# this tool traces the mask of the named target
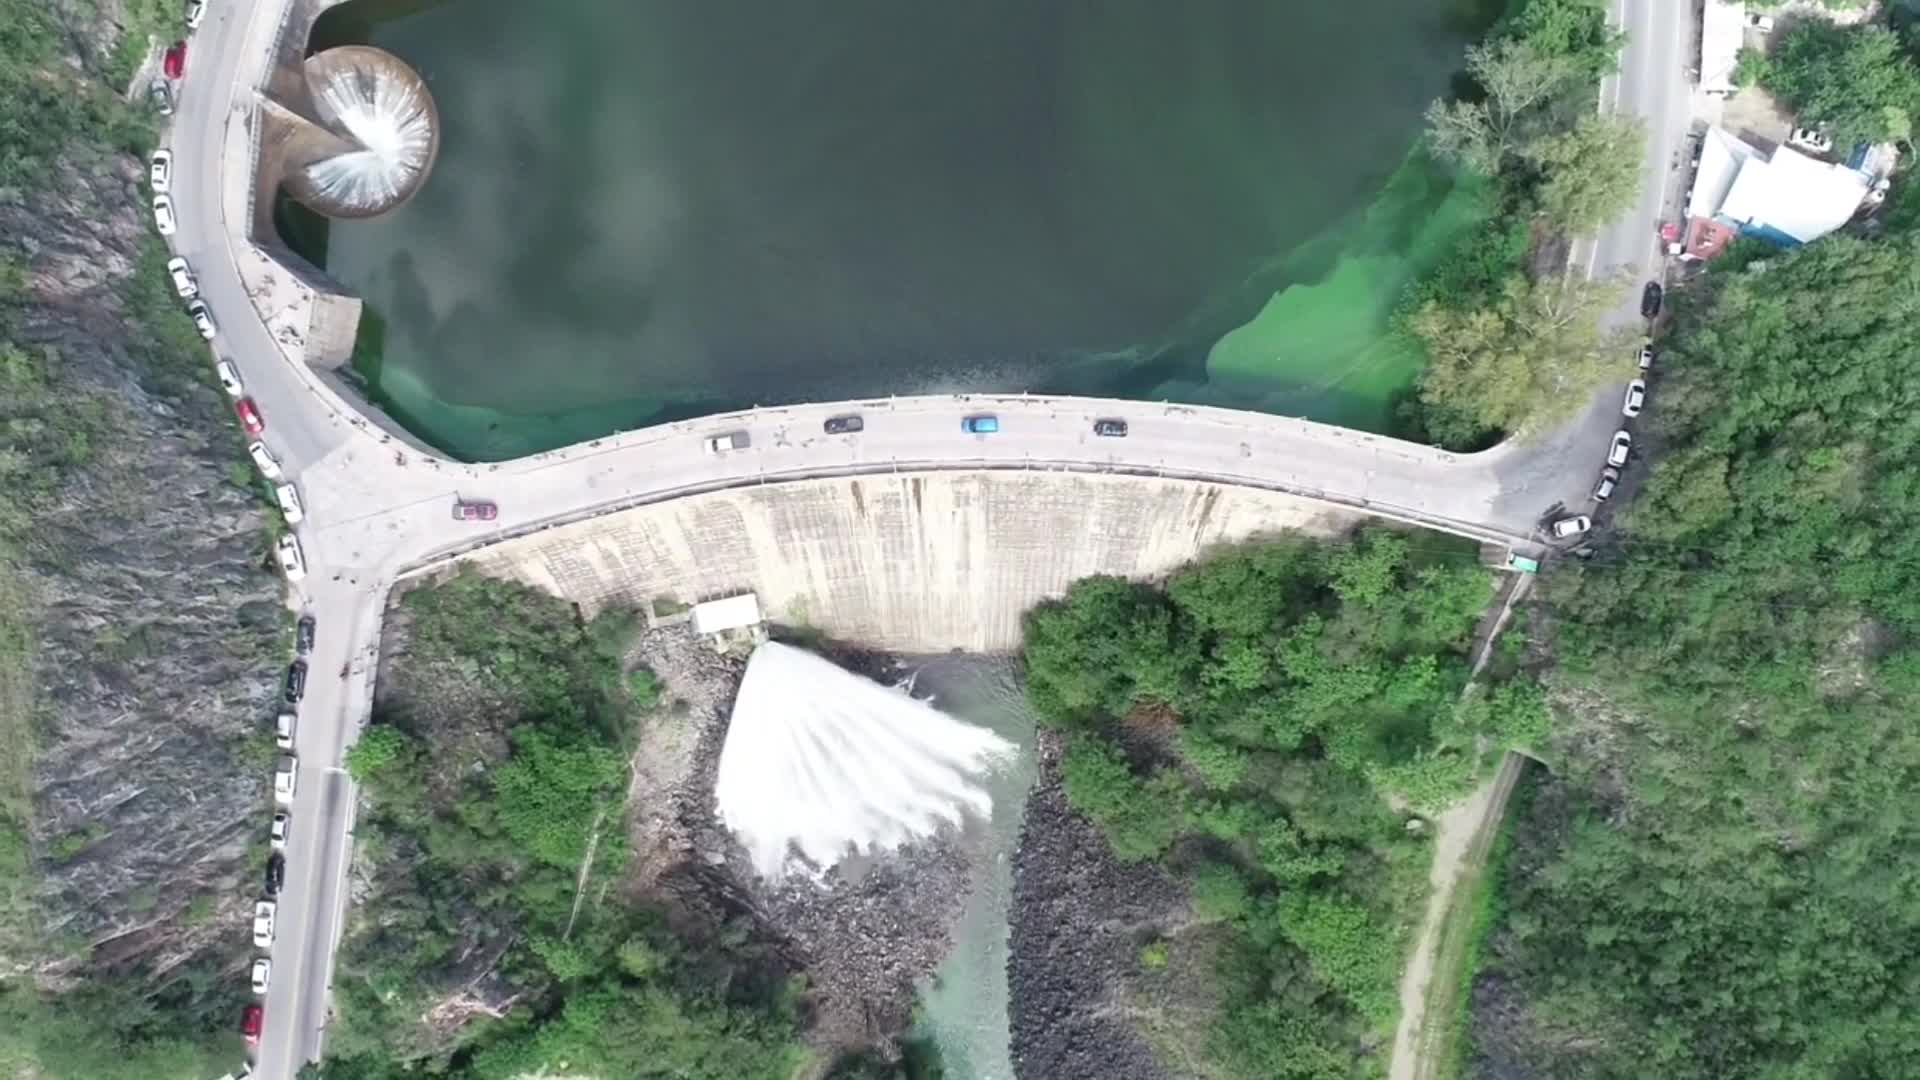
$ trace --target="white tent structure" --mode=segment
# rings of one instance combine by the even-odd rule
[[[1701,25],[1701,52],[1699,68],[1699,87],[1706,94],[1729,96],[1737,90],[1732,77],[1744,39],[1746,12],[1745,0],[1704,0]]]
[[[1837,229],[1853,216],[1872,187],[1871,178],[1855,169],[1814,159],[1783,145],[1769,156],[1720,128],[1708,129],[1687,211],[1689,218],[1706,218],[1737,229],[1743,234],[1763,237],[1787,246],[1809,242]]]

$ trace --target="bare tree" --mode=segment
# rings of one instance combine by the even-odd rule
[[[1468,70],[1486,94],[1480,102],[1434,102],[1426,113],[1429,143],[1436,154],[1475,171],[1492,174],[1509,154],[1516,153],[1544,127],[1546,108],[1555,94],[1578,73],[1570,58],[1546,54],[1524,40],[1507,39],[1488,45],[1471,46],[1467,52]]]

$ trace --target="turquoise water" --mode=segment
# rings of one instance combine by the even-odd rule
[[[717,407],[893,393],[1025,389],[1213,400],[1366,423],[1394,377],[1327,383],[1352,356],[1274,355],[1272,325],[1231,364],[1208,362],[1217,342],[1291,287],[1322,285],[1338,305],[1356,296],[1357,328],[1317,338],[1360,350],[1395,290],[1394,243],[1422,244],[1416,226],[1448,202],[1443,183],[1397,207],[1393,228],[1364,222],[1401,171],[1427,101],[1443,93],[1469,31],[1432,0],[1151,0],[984,0],[958,5],[912,0],[842,0],[831,5],[679,0],[468,1],[435,5],[363,0],[332,12],[323,37],[368,39],[411,61],[430,82],[444,123],[437,170],[413,202],[381,220],[332,224],[325,267],[386,320],[384,349],[361,365],[382,401],[428,439],[466,458],[499,458]],[[1349,239],[1368,245],[1357,262],[1339,257]]]

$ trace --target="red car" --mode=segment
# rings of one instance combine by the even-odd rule
[[[258,1004],[249,1004],[244,1008],[242,1017],[241,1032],[249,1047],[256,1047],[259,1041],[263,1024],[263,1007]]]
[[[235,402],[235,410],[246,432],[251,435],[258,435],[264,431],[265,426],[263,418],[256,406],[250,397],[242,397]]]
[[[177,80],[183,77],[187,45],[185,41],[181,40],[176,42],[165,51],[163,58],[163,70],[167,78]]]
[[[466,521],[489,521],[497,518],[497,505],[489,501],[456,501],[453,507],[452,515],[455,520]]]

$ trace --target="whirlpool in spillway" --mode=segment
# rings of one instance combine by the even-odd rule
[[[424,183],[437,157],[440,127],[435,101],[418,73],[393,54],[370,46],[341,46],[308,57],[302,68],[311,107],[309,118],[326,134],[306,140],[311,150],[284,178],[289,192],[312,209],[335,218],[365,218],[382,214],[404,203]]]

